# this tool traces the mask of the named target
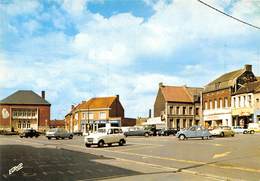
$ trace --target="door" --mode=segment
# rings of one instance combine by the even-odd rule
[[[193,138],[197,136],[196,131],[197,133],[196,127],[192,126],[194,127],[190,127],[188,130],[187,138],[188,137],[192,137]]]

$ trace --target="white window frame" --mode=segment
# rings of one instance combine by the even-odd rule
[[[102,119],[106,119],[106,112],[102,111],[103,112],[99,112],[99,118]]]

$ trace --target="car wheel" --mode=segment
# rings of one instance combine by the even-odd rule
[[[147,133],[144,134],[145,137],[149,137],[149,134]]]
[[[234,135],[236,134],[231,134],[232,137],[236,136]]]
[[[51,137],[47,137],[49,141],[51,138]]]
[[[89,148],[90,146],[91,148],[91,145],[86,143],[85,146]]]
[[[168,133],[165,133],[165,136],[169,136]]]
[[[34,136],[37,138],[38,138],[39,135]]]
[[[252,130],[251,129],[250,134],[254,134],[255,132],[256,131]]]
[[[59,138],[59,137],[55,137],[57,141]]]
[[[179,137],[180,140],[184,140],[186,138],[185,135],[181,134]]]
[[[23,138],[23,136],[20,136],[20,138]]]
[[[28,138],[28,136],[25,136],[25,138]]]
[[[249,132],[245,131],[244,130],[243,134],[247,134]]]
[[[102,140],[101,139],[98,143],[98,147],[103,147],[104,145],[104,141]]]
[[[73,136],[71,135],[70,134],[69,139],[73,139]]]
[[[123,139],[121,139],[119,142],[119,146],[122,146],[127,142]]]
[[[223,131],[222,133],[221,131],[220,136],[223,137],[225,136]]]
[[[112,145],[112,143],[109,143],[108,146],[111,147]]]
[[[64,137],[61,138],[64,139]]]

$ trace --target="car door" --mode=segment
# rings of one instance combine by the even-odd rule
[[[197,131],[195,126],[190,127],[187,131],[187,135],[184,136],[188,137],[192,137],[191,138],[197,137],[196,131],[197,133]]]
[[[114,131],[114,129],[108,129],[107,134],[104,139],[105,143],[113,143],[113,139],[114,135],[113,137]]]

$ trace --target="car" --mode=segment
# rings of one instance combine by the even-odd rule
[[[164,128],[157,132],[157,135],[162,136],[167,136],[171,135],[175,136],[178,131],[177,129],[173,128]]]
[[[260,132],[260,124],[258,123],[249,123],[248,126],[248,133],[253,134],[256,132]]]
[[[240,134],[242,133],[245,134],[249,133],[248,130],[249,129],[244,128],[241,126],[233,126],[231,127],[233,131],[237,134],[241,133]]]
[[[196,126],[191,126],[190,128],[181,130],[176,133],[176,137],[180,139],[181,140],[187,139],[190,138],[198,138],[207,139],[211,138],[211,135],[209,131],[207,130],[209,129],[203,128],[205,127],[194,125]]]
[[[122,145],[126,144],[126,138],[121,128],[117,127],[111,127],[107,128],[105,127],[103,128],[99,128],[96,133],[91,133],[88,135],[84,137],[84,142],[86,147],[91,147],[91,145],[96,145],[99,147],[103,147],[106,143],[108,146],[112,146],[112,144],[117,143],[120,145],[118,146],[124,146]]]
[[[235,132],[230,128],[232,127],[226,126],[219,126],[209,132],[214,136],[218,136],[222,137],[226,136],[230,136],[234,137],[235,136]]]
[[[83,136],[83,132],[79,131],[77,132],[73,132],[73,135],[79,136]]]
[[[153,135],[154,133],[153,131],[146,129],[139,128],[137,127],[134,127],[130,128],[124,132],[124,134],[126,137],[129,136],[143,136],[148,137]]]
[[[50,129],[50,130],[46,132],[46,137],[49,139],[53,138],[60,139],[60,138],[62,139],[69,138],[67,139],[72,139],[73,137],[73,133],[69,133],[68,131],[63,128],[54,128]]]
[[[19,134],[20,138],[26,137],[24,138],[32,137],[30,138],[35,137],[37,138],[40,134],[38,133],[40,132],[35,131],[37,130],[31,129],[25,129],[20,135]]]

